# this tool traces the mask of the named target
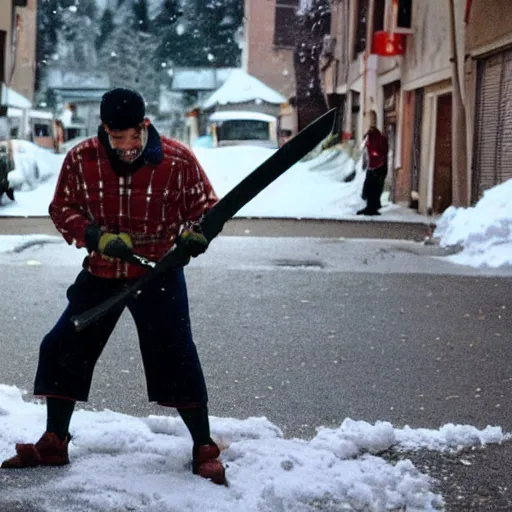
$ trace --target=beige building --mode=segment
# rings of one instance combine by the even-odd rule
[[[5,86],[10,88],[32,102],[34,97],[34,93],[36,62],[36,36],[37,32],[36,23],[37,0],[1,0],[0,5],[0,81],[4,89],[3,97],[5,95]]]
[[[400,165],[401,137],[401,83],[403,71],[406,34],[413,33],[411,16],[412,12],[411,1],[397,0],[334,0],[331,4],[332,8],[331,35],[325,38],[323,57],[323,80],[326,94],[330,107],[339,106],[342,119],[340,129],[343,138],[352,140],[356,147],[360,145],[369,125],[369,114],[372,110],[377,112],[378,127],[387,133],[390,144],[388,179],[392,188],[395,177],[394,170]]]
[[[293,60],[294,32],[294,21],[300,0],[245,0],[244,34],[245,38],[243,53],[243,66],[244,70],[287,98],[292,98],[295,94],[295,84]],[[281,127],[285,129],[296,130],[294,113],[292,108],[284,106]]]
[[[286,97],[292,97],[295,92],[295,86],[293,62],[293,31],[289,23],[295,15],[299,0],[245,0],[245,11],[244,24],[245,43],[243,55],[243,66],[246,71]]]
[[[376,110],[379,128],[387,134],[390,144],[388,159],[388,184],[394,201],[408,203],[422,212],[442,213],[452,202],[454,186],[467,203],[468,198],[469,168],[458,169],[459,176],[453,174],[452,127],[452,52],[449,2],[445,0],[335,0],[331,3],[333,11],[331,36],[325,41],[323,77],[326,95],[342,95],[342,135],[344,139],[351,139],[359,146],[368,127],[369,111]],[[465,24],[464,19],[466,0],[454,0],[458,61],[464,63]],[[459,70],[460,79],[465,78],[462,64]]]

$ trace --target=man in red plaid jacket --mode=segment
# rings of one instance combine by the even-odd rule
[[[103,95],[100,110],[101,124],[97,136],[86,140],[71,150],[65,158],[49,212],[54,223],[67,242],[88,250],[82,270],[67,292],[68,306],[54,327],[42,341],[35,383],[35,395],[47,397],[47,429],[37,444],[16,444],[17,455],[3,462],[3,469],[43,465],[63,465],[68,463],[69,425],[76,401],[87,401],[95,365],[124,308],[119,308],[80,332],[76,332],[70,318],[98,305],[147,271],[116,258],[129,249],[149,259],[158,260],[170,249],[179,236],[191,257],[207,250],[208,241],[194,226],[217,201],[214,190],[197,160],[185,146],[169,138],[161,137],[145,115],[145,102],[137,91],[117,88]],[[149,400],[165,406],[175,407],[190,431],[193,441],[193,472],[220,484],[226,484],[224,468],[219,460],[220,450],[210,437],[206,385],[191,332],[186,285],[183,268],[169,272],[152,282],[127,304],[136,324],[146,377]]]

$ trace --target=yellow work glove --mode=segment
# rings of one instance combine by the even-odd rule
[[[133,242],[129,234],[125,233],[116,234],[107,232],[101,235],[98,242],[98,252],[103,256],[110,258],[117,258],[125,261],[133,252]]]
[[[205,236],[197,229],[187,229],[182,232],[180,236],[179,242],[183,247],[188,256],[196,257],[206,251],[209,245],[209,243]]]

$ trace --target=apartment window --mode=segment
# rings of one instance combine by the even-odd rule
[[[359,53],[364,51],[366,47],[366,41],[367,29],[369,6],[369,0],[360,0],[358,3],[357,15],[356,24],[356,31],[354,45],[354,59],[356,59]]]
[[[299,0],[277,0],[276,4],[275,17],[274,42],[275,46],[280,47],[293,47],[295,43],[295,32],[297,12],[299,5]]]
[[[5,63],[6,45],[5,47],[6,39],[6,31],[0,31],[0,84],[5,81]]]
[[[386,0],[375,0],[374,7],[373,30],[373,32],[380,31],[384,30],[384,22],[385,14]]]
[[[398,28],[411,29],[412,27],[412,0],[399,0],[398,3],[397,21],[396,25]]]
[[[412,24],[413,22],[412,17],[412,9],[413,0],[393,0],[391,11],[391,28],[394,32],[408,34],[413,33]]]
[[[50,129],[50,125],[46,124],[36,123],[34,125],[33,132],[36,137],[47,137],[51,135]]]

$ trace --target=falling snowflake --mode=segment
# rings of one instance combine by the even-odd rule
[[[300,0],[299,5],[298,14],[302,15],[311,10],[313,2],[313,0]]]

